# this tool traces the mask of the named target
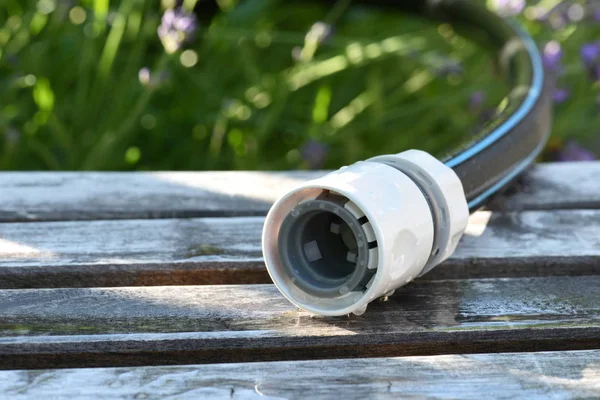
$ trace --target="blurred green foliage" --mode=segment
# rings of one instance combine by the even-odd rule
[[[179,169],[282,169],[337,166],[379,154],[419,147],[439,155],[470,138],[493,106],[499,103],[508,90],[494,72],[494,63],[489,54],[454,33],[448,25],[433,25],[415,18],[338,1],[330,6],[302,1],[250,0],[237,4],[230,0],[219,0],[216,12],[197,5],[198,25],[194,37],[174,53],[166,53],[157,32],[165,8],[174,4],[140,0],[90,0],[78,2],[65,0],[0,0],[0,169],[170,170]],[[590,82],[578,60],[578,46],[599,36],[600,24],[569,23],[557,29],[521,16],[521,20],[541,44],[556,39],[564,47],[566,67],[558,83],[570,90],[570,99],[559,105],[554,136],[585,138],[594,133],[598,122],[597,83]],[[313,25],[318,20],[334,30],[321,38]],[[305,154],[318,145],[322,160]],[[195,2],[186,0],[184,5],[191,9]],[[474,94],[484,94],[475,104]]]

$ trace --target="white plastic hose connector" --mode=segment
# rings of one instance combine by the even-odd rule
[[[440,263],[452,254],[467,225],[468,208],[461,182],[453,170],[424,151],[411,150],[394,155],[387,155],[356,163],[303,184],[286,194],[274,204],[266,218],[262,241],[264,257],[269,274],[277,287],[286,298],[299,307],[314,313],[331,316],[364,313],[369,302],[389,294]]]

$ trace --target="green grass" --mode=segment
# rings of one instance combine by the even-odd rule
[[[286,169],[311,167],[300,150],[309,141],[318,141],[328,148],[324,166],[331,168],[379,154],[419,148],[439,155],[469,139],[481,123],[480,111],[500,103],[508,89],[493,72],[495,66],[489,54],[455,34],[447,25],[438,26],[402,15],[360,7],[341,0],[330,7],[303,1],[249,0],[236,5],[232,0],[220,0],[220,12],[210,14],[199,7],[200,25],[193,40],[173,54],[166,54],[156,32],[164,9],[155,1],[133,0],[89,0],[75,3],[63,0],[0,0],[0,169],[99,170],[250,169]],[[574,138],[593,147],[598,120],[598,85],[589,80],[579,62],[579,46],[600,37],[600,24],[591,22],[571,24],[556,31],[523,17],[521,21],[540,43],[559,39],[565,52],[565,71],[558,84],[572,90],[570,99],[557,107],[553,136],[558,139]],[[321,46],[304,39],[315,21],[324,21],[335,26],[335,33]],[[446,59],[461,61],[464,73],[445,75],[435,73]],[[476,91],[486,92],[486,104],[478,111],[469,106],[469,97]],[[152,80],[144,85],[137,76],[144,66],[151,70]],[[303,55],[299,61],[291,57],[294,51]],[[196,2],[185,0],[189,8]]]

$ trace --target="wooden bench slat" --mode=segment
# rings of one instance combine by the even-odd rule
[[[267,396],[290,399],[342,399],[436,397],[480,400],[483,393],[488,397],[508,399],[591,398],[600,393],[600,350],[581,351],[493,354],[478,354],[336,360],[173,366],[47,370],[0,371],[0,397],[15,398],[25,400],[42,398],[49,395],[54,399],[69,399],[78,397],[124,399],[177,397],[177,399],[256,398]]]
[[[326,172],[293,171],[281,172],[220,171],[219,172],[21,172],[0,173],[0,220],[9,222],[28,221],[111,219],[181,218],[215,216],[264,215],[279,195],[299,182],[319,176]]]
[[[63,367],[232,362],[364,357],[514,351],[571,350],[597,348],[600,343],[600,308],[597,299],[600,288],[600,276],[576,277],[553,277],[420,281],[408,285],[386,301],[372,303],[365,315],[334,318],[317,317],[299,310],[283,299],[273,285],[172,286],[158,287],[61,289],[0,290],[0,369]]]
[[[245,215],[263,215],[277,197],[299,182],[321,176],[324,171],[256,172],[154,172],[150,173],[104,172],[77,173],[73,172],[20,172],[0,173],[0,221],[73,220],[106,219],[167,218]],[[493,202],[491,207],[495,209],[514,210],[529,209],[600,208],[600,186],[597,177],[600,173],[600,162],[580,163],[539,164],[525,178],[517,194]]]
[[[488,205],[490,209],[499,210],[518,210],[581,209],[600,209],[600,181],[598,177],[600,173],[600,161],[586,162],[550,163],[537,164],[527,172],[513,190],[511,195],[498,197]]]
[[[129,286],[150,285],[260,283],[270,282],[262,260],[260,241],[263,217],[238,217],[232,218],[130,220],[10,223],[0,224],[0,288]],[[598,274],[600,270],[600,210],[564,210],[560,211],[530,211],[518,213],[478,212],[471,217],[471,222],[457,251],[449,260],[432,271],[424,279],[558,275]]]

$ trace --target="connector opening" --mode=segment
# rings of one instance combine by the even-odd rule
[[[290,248],[297,253],[293,258],[300,259],[308,279],[313,279],[318,282],[338,284],[342,280],[352,274],[356,268],[357,254],[358,250],[355,237],[349,225],[334,213],[326,211],[314,211],[304,215],[296,220],[297,226],[292,229],[293,235],[289,238],[292,242]]]
[[[362,227],[362,223],[348,210],[343,207],[348,200],[337,195],[326,194],[316,199],[303,202],[294,207],[284,220],[279,233],[279,253],[282,264],[294,285],[310,295],[326,298],[338,297],[352,291],[361,291],[365,289],[365,285],[374,272],[368,269],[369,245]]]

